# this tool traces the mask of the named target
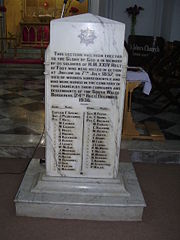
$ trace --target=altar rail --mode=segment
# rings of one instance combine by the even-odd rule
[[[43,43],[41,43],[38,47],[38,48],[31,46],[24,46],[20,45],[15,37],[0,37],[0,61],[1,63],[5,61],[6,62],[8,61],[12,62],[22,60],[29,60],[33,59],[38,60],[38,59],[42,61],[44,60],[44,55],[45,47]]]
[[[13,51],[13,56],[11,57],[16,58],[17,56],[17,39],[14,37],[0,37],[0,57],[3,58],[4,58],[4,57],[10,47],[11,48],[15,51]]]
[[[31,23],[27,22],[22,22],[20,23],[21,29],[21,46],[27,46],[41,48],[43,47],[46,48],[49,42],[49,25],[48,23],[44,23],[32,22]]]

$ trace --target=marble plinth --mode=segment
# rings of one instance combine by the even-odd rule
[[[94,15],[88,13],[54,20],[50,22],[50,42],[45,54],[45,92],[46,146],[46,171],[49,176],[58,176],[84,178],[116,178],[118,174],[119,157],[125,92],[126,82],[126,75],[128,56],[124,45],[125,25],[122,23]]]
[[[33,159],[30,164],[25,175],[15,199],[16,213],[19,216],[42,217],[50,218],[69,219],[77,219],[119,221],[119,220],[132,221],[140,221],[142,218],[143,210],[146,205],[138,183],[138,181],[133,167],[131,163],[120,163],[119,173],[117,179],[102,179],[78,178],[56,177],[50,177],[45,175],[45,167],[39,164],[38,159]]]

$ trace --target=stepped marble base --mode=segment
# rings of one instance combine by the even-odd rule
[[[39,164],[38,159],[33,159],[30,164],[25,175],[15,199],[16,213],[19,216],[44,217],[48,218],[71,219],[103,220],[114,221],[124,220],[125,221],[140,221],[142,218],[143,210],[146,205],[138,183],[138,181],[133,167],[131,163],[120,163],[120,167],[119,176],[115,179],[66,178],[60,177],[50,177],[45,175],[45,167]]]

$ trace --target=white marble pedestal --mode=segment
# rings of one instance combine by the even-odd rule
[[[50,177],[45,175],[45,167],[41,166],[38,159],[33,159],[30,164],[25,175],[15,199],[16,210],[16,214],[20,216],[43,217],[49,218],[70,219],[77,219],[117,221],[121,220],[130,221],[138,221],[142,220],[143,209],[146,205],[138,183],[138,181],[133,167],[131,163],[120,163],[120,169],[118,177],[115,179],[96,179],[84,178]]]

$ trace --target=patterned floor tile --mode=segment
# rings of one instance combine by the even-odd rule
[[[4,116],[2,115],[0,115],[0,119],[4,119]]]
[[[40,92],[44,94],[45,94],[45,89],[43,87],[42,89],[42,85],[40,89],[37,90]]]
[[[134,110],[138,109],[142,107],[142,104],[137,104],[139,103],[132,102],[132,110]]]
[[[18,105],[19,106],[31,103],[36,102],[37,102],[34,98],[34,100],[31,98],[20,97],[15,99],[9,100],[7,102],[13,105]]]
[[[24,91],[19,91],[18,94],[19,95],[26,97],[36,96],[40,94],[38,91],[32,90],[22,90]]]
[[[44,75],[40,76],[36,76],[34,77],[35,79],[45,81],[44,76]]]
[[[24,80],[17,78],[18,79],[14,78],[16,79],[4,79],[3,82],[7,84],[11,84],[9,85],[14,84],[18,85],[24,83]]]
[[[5,117],[15,120],[20,119],[18,120],[23,119],[28,119],[29,115],[33,113],[27,111],[27,110],[22,108],[18,106],[12,106],[8,108],[5,108],[1,109],[1,115],[5,116]]]
[[[42,85],[38,85],[40,84],[36,85],[27,85],[26,84],[25,89],[32,89],[30,90],[35,89],[33,90],[39,89],[37,90],[42,89]]]
[[[164,130],[169,128],[173,126],[174,126],[174,122],[172,121],[168,121],[163,119],[159,119],[155,117],[150,117],[152,118],[149,118],[144,121],[145,120],[141,121],[140,122],[140,123],[144,123],[145,121],[156,122],[161,130],[164,131]]]
[[[166,133],[170,133],[174,135],[176,135],[180,137],[180,124],[175,124],[177,125],[174,125],[170,127],[165,130]]]
[[[14,93],[9,93],[7,94],[1,95],[0,98],[5,100],[14,99],[19,97],[20,96]]]
[[[45,107],[43,103],[35,102],[33,103],[27,104],[22,106],[23,108],[28,110],[29,111],[33,111],[44,110]]]
[[[13,89],[23,88],[23,82],[14,82],[12,81],[11,83],[7,83],[4,85],[4,89],[10,90]]]
[[[8,108],[12,107],[12,104],[8,102],[8,100],[0,99],[0,109]],[[9,101],[10,101],[11,100],[9,100]]]
[[[44,123],[45,125],[44,121],[39,122],[41,123],[30,123],[26,126],[30,129],[31,129],[39,134],[43,134],[42,133],[44,129]]]
[[[0,128],[0,134],[1,134],[5,131],[7,131],[11,129],[16,127],[16,124],[15,123],[11,124],[6,124],[8,123],[1,125]]]
[[[136,122],[142,121],[147,119],[150,118],[150,115],[143,113],[133,110],[132,112],[133,120]]]
[[[39,101],[39,102],[44,101],[44,94],[40,94],[42,95],[35,96],[31,96],[31,99]]]
[[[180,88],[171,88],[170,91],[174,96],[176,96],[180,94]]]
[[[1,78],[0,85],[0,131],[1,136],[10,136],[15,141],[15,136],[25,135],[30,143],[34,135],[34,137],[41,134],[44,128],[44,87],[45,83],[44,76],[34,76],[30,78],[24,74],[19,75],[9,76],[9,79]],[[134,121],[138,123],[142,123],[148,120],[157,122],[157,123],[167,139],[172,140],[180,140],[180,109],[176,106],[169,104],[166,109],[160,110],[169,102],[168,99],[161,94],[156,89],[152,89],[150,95],[146,95],[142,93],[142,86],[133,92],[132,113]],[[179,89],[172,89],[173,94],[179,94]]]
[[[32,135],[30,134],[34,135],[38,135],[40,134],[36,132],[31,129],[30,129],[26,127],[22,126],[22,127],[13,128],[3,131],[0,130],[0,134],[11,134],[26,135]]]
[[[10,91],[4,89],[0,89],[0,96],[3,95],[11,93]],[[3,85],[3,87],[4,87],[4,86]]]
[[[1,117],[4,117],[0,119],[0,130],[1,128],[1,127],[5,125],[10,126],[12,125],[12,127],[14,123],[13,119],[7,118],[3,116]]]
[[[170,106],[167,106],[166,110],[165,108],[163,112],[172,112],[178,114],[180,114],[180,110],[178,106],[172,105],[168,105]]]
[[[25,89],[23,88],[25,87],[21,86],[17,87],[17,86],[13,88],[5,88],[8,90],[12,93],[16,93]]]
[[[162,112],[164,113],[157,114],[156,117],[157,118],[165,120],[174,122],[175,123],[180,123],[180,114],[169,112]]]
[[[178,136],[178,135],[167,132],[163,132],[164,134],[165,139],[170,140],[180,140],[180,136]]]
[[[145,104],[141,106],[142,107],[135,110],[137,111],[148,115],[153,116],[159,113],[159,108],[155,106],[147,104],[145,106]]]

